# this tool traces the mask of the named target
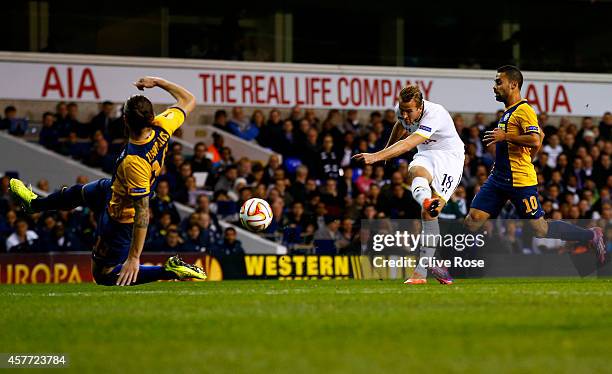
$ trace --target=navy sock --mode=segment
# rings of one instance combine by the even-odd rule
[[[137,280],[133,285],[141,284],[158,281],[159,280],[165,280],[178,279],[175,273],[166,270],[161,266],[156,266],[140,265]]]
[[[160,280],[165,280],[178,279],[178,277],[172,272],[166,270],[161,266],[157,266],[139,265],[139,271],[136,282],[130,285],[136,285],[154,282]],[[110,273],[97,277],[96,282],[101,285],[115,286],[120,272],[123,265],[121,264],[115,267]]]
[[[593,233],[591,230],[580,227],[563,221],[557,220],[548,221],[548,228],[547,237],[569,241],[576,241],[580,242],[585,243],[593,239]]]
[[[37,198],[31,201],[31,208],[36,212],[54,210],[70,210],[83,205],[84,201],[82,194],[83,185],[78,184],[73,186],[72,186],[53,193],[43,198]]]

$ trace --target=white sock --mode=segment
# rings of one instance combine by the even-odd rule
[[[427,179],[423,177],[415,177],[412,182],[411,186],[412,190],[412,195],[417,202],[422,208],[423,205],[423,201],[428,198],[432,198],[432,193]]]
[[[424,257],[428,257],[430,258],[435,256],[436,248],[436,240],[433,236],[429,239],[425,239],[425,243],[434,246],[421,246],[419,252],[420,255],[418,264],[414,271],[414,277],[420,277],[425,278],[427,275],[427,268],[420,265],[420,259]],[[440,233],[439,224],[437,219],[432,220],[422,220],[423,229],[421,233],[427,238],[426,235],[439,235]]]

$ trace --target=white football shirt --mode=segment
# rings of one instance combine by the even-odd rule
[[[436,150],[447,151],[464,153],[464,144],[460,138],[455,128],[453,120],[447,110],[441,105],[423,99],[424,105],[423,113],[420,120],[409,126],[400,114],[399,102],[395,107],[396,116],[402,125],[410,134],[416,133],[428,139],[417,146],[417,151]]]

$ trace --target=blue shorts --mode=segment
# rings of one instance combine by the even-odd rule
[[[507,201],[510,200],[518,212],[520,218],[527,219],[536,219],[542,217],[544,213],[538,197],[537,186],[517,187],[510,186],[496,181],[493,177],[489,177],[483,185],[472,201],[471,208],[478,209],[490,214],[491,218],[496,218]]]
[[[94,213],[97,222],[97,226],[95,234],[95,244],[92,255],[94,266],[105,267],[115,266],[124,262],[127,258],[132,237],[132,224],[120,223],[111,218],[108,212],[107,207],[111,197],[111,179],[105,178],[91,182],[83,186],[83,197],[85,202],[85,206],[89,207]]]

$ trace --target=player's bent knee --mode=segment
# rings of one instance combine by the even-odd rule
[[[117,278],[117,274],[112,272],[106,271],[106,268],[100,268],[93,264],[92,269],[92,273],[94,280],[97,285],[112,286],[116,285]]]
[[[104,274],[96,273],[98,274],[93,274],[93,276],[94,280],[97,285],[108,286],[112,286],[116,285],[116,276],[114,276],[110,274]]]

